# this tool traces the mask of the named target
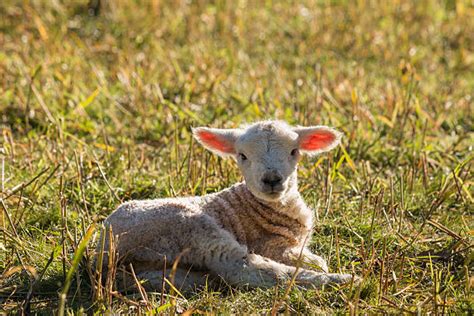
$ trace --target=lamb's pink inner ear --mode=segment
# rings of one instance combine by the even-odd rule
[[[323,149],[331,145],[336,139],[336,135],[330,131],[322,130],[318,130],[313,133],[305,135],[300,143],[300,149],[310,151]]]
[[[225,153],[233,153],[234,149],[233,144],[232,144],[221,137],[211,132],[202,130],[197,132],[197,135],[203,144],[208,147],[215,150]]]

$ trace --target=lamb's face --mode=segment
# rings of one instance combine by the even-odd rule
[[[197,140],[210,150],[224,157],[231,156],[235,158],[242,173],[248,187],[255,196],[267,201],[276,201],[284,198],[286,193],[296,184],[296,167],[302,153],[315,154],[329,150],[335,147],[340,141],[340,133],[330,128],[322,126],[293,128],[281,121],[265,121],[259,122],[242,129],[221,129],[197,128],[193,130]]]
[[[235,144],[236,160],[248,187],[256,197],[266,200],[276,200],[281,199],[296,180],[296,169],[300,156],[298,140],[298,134],[285,125],[272,122],[271,123],[254,125],[245,130],[238,138]]]

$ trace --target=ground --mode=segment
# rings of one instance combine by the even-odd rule
[[[435,0],[417,1],[139,1],[6,1],[0,2],[0,167],[1,171],[0,236],[0,312],[91,313],[130,311],[174,313],[357,313],[473,313],[473,246],[474,42],[474,7],[471,1]],[[342,145],[329,154],[302,160],[299,189],[316,214],[315,232],[309,248],[327,258],[331,271],[352,272],[363,278],[361,285],[319,290],[301,290],[286,283],[275,289],[246,291],[227,289],[220,292],[204,290],[193,295],[128,294],[91,286],[92,252],[100,222],[123,200],[202,194],[217,191],[241,179],[234,162],[215,157],[191,140],[192,126],[230,127],[267,118],[278,118],[299,125],[326,124],[343,131]]]

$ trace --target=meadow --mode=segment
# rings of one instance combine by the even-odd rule
[[[468,0],[376,1],[313,0],[295,1],[171,1],[153,0],[87,1],[5,0],[0,3],[0,313],[99,314],[106,312],[213,314],[378,314],[472,314],[474,310],[474,209],[473,205],[474,85],[474,3]],[[220,159],[200,147],[191,137],[191,126],[233,127],[262,119],[282,119],[293,125],[331,125],[345,134],[340,147],[330,153],[302,160],[300,171],[300,190],[317,219],[309,248],[326,258],[332,271],[358,274],[362,279],[361,285],[305,290],[285,284],[270,290],[202,289],[191,295],[176,293],[119,293],[113,283],[99,287],[91,270],[100,222],[124,200],[214,193],[242,179],[233,161]]]

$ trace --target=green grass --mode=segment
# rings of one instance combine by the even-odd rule
[[[209,1],[111,1],[104,4],[96,17],[88,11],[87,1],[6,1],[0,2],[0,166],[1,170],[0,241],[0,312],[33,311],[43,313],[58,312],[61,291],[71,282],[66,301],[66,312],[136,311],[153,309],[157,312],[190,311],[197,313],[269,313],[273,311],[293,313],[450,313],[473,313],[474,259],[473,249],[474,214],[473,201],[474,89],[474,7],[471,1],[305,1],[299,2]],[[220,190],[241,179],[234,162],[215,158],[191,140],[190,126],[228,127],[273,117],[299,125],[324,124],[336,127],[344,133],[343,145],[328,155],[303,160],[300,172],[300,190],[318,218],[311,244],[313,251],[327,257],[332,271],[353,271],[365,279],[359,287],[305,291],[293,289],[285,296],[286,287],[248,292],[231,289],[219,293],[208,290],[176,300],[151,293],[144,304],[139,295],[122,296],[105,293],[103,300],[94,295],[87,267],[91,262],[94,238],[79,265],[73,254],[82,252],[87,229],[104,218],[121,202],[129,199],[201,194]]]

